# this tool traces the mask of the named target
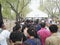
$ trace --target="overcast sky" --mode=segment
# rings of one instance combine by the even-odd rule
[[[30,9],[34,10],[37,10],[40,5],[40,0],[31,0],[30,7],[29,5]],[[43,3],[45,1],[47,0],[43,0]],[[42,0],[41,0],[41,1],[42,1]]]
[[[34,10],[38,10],[37,9],[39,6],[40,0],[31,0],[30,7],[30,9]]]

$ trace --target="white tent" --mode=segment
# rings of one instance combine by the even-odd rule
[[[47,17],[49,16],[45,13],[39,10],[35,11],[33,11],[27,14],[26,17],[27,18],[38,18],[43,17]]]

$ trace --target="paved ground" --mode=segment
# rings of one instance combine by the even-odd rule
[[[15,21],[13,20],[9,21],[11,20],[6,21],[5,19],[4,22],[6,26],[7,29],[11,31],[15,24]]]

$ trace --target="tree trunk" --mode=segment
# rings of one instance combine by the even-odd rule
[[[16,12],[16,22],[18,22],[18,14]]]
[[[18,12],[19,2],[20,4],[19,0],[17,2],[16,9],[14,8],[12,4],[8,1],[6,1],[11,7],[11,8],[16,14],[16,22],[20,21],[22,19],[21,14],[22,10],[28,5],[31,0],[29,0],[25,5],[23,2],[23,6],[20,12]],[[23,1],[24,3],[24,0]]]
[[[2,8],[0,3],[0,22],[4,23],[3,22],[3,19],[1,9]]]

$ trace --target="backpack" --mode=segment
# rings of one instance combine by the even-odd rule
[[[26,41],[33,45],[37,45],[33,40],[29,39],[30,40]]]

